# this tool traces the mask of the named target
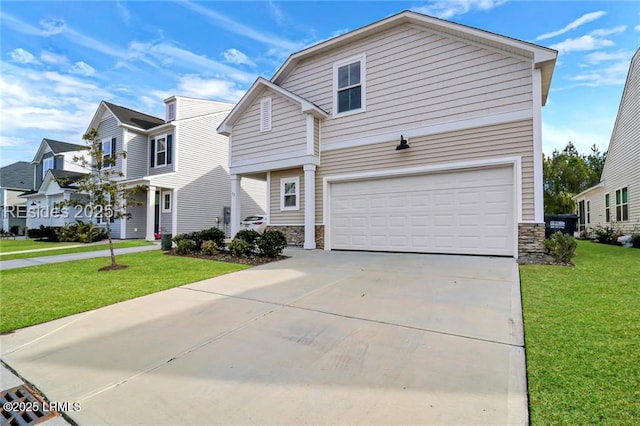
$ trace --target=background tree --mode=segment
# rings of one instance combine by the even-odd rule
[[[63,202],[62,205],[69,205],[82,208],[84,212],[95,218],[101,218],[105,224],[111,258],[111,266],[103,269],[118,269],[126,266],[117,264],[113,244],[111,229],[111,221],[117,219],[130,218],[131,214],[127,212],[127,207],[144,204],[131,196],[139,192],[146,192],[147,187],[143,185],[131,187],[119,181],[125,175],[114,168],[118,158],[126,158],[126,151],[117,152],[114,148],[107,152],[103,151],[103,145],[100,137],[96,129],[92,129],[82,136],[87,145],[87,150],[82,151],[82,155],[74,156],[73,161],[90,172],[75,182],[75,193],[89,196]]]
[[[554,150],[551,156],[543,156],[544,194],[545,213],[552,214],[572,213],[575,209],[575,204],[572,199],[573,196],[598,183],[600,179],[606,156],[606,152],[601,154],[594,144],[591,148],[591,153],[587,155],[581,155],[570,141],[562,151]]]

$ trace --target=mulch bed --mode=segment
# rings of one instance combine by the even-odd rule
[[[103,271],[120,270],[128,268],[128,266],[126,265],[118,264],[114,266],[111,265],[100,268],[98,271]]]
[[[225,252],[222,252],[212,256],[200,254],[183,255],[177,254],[174,248],[173,250],[163,252],[164,254],[169,255],[187,257],[233,263],[256,266],[289,258],[286,256],[279,256],[272,258],[255,256],[249,257],[237,257]]]

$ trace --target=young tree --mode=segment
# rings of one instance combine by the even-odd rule
[[[125,175],[114,168],[118,159],[127,157],[125,151],[118,152],[112,147],[107,151],[103,145],[100,137],[96,129],[92,129],[82,136],[87,145],[87,150],[81,155],[74,156],[73,161],[90,172],[75,182],[75,193],[86,195],[90,197],[79,197],[79,199],[66,201],[60,204],[81,208],[95,217],[101,217],[105,224],[111,258],[111,265],[109,269],[115,269],[119,266],[116,262],[111,231],[111,220],[132,217],[127,211],[128,206],[142,205],[143,203],[133,198],[134,194],[147,191],[147,186],[139,185],[132,187],[122,183],[118,180]]]
[[[575,207],[572,197],[599,182],[607,153],[601,154],[595,145],[591,148],[591,154],[586,156],[579,153],[570,141],[562,151],[555,150],[550,157],[543,156],[544,194],[545,213],[560,214],[573,212]]]

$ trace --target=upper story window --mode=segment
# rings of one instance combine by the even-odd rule
[[[150,165],[152,168],[157,167],[161,167],[172,164],[172,137],[171,133],[166,135],[159,135],[151,140]]]
[[[171,102],[167,104],[166,105],[166,121],[171,121],[175,120],[176,112],[176,104],[175,102]]]
[[[42,178],[43,180],[45,176],[47,172],[47,171],[54,168],[54,157],[47,157],[49,158],[44,158],[42,164],[43,165],[42,170]]]
[[[299,210],[299,201],[300,181],[299,177],[291,177],[287,178],[281,178],[281,210]]]
[[[109,139],[103,139],[102,142],[103,163],[103,168],[111,168],[114,164],[115,158],[116,142],[116,138]]]
[[[628,188],[624,187],[616,191],[616,221],[629,221],[628,210]]]
[[[271,130],[272,114],[272,101],[271,97],[265,97],[260,102],[260,132],[266,132]]]
[[[336,63],[333,68],[334,92],[334,116],[354,112],[361,112],[365,110],[366,104],[365,94],[366,95],[365,54]]]

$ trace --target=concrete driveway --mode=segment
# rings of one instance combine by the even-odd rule
[[[81,410],[67,413],[80,424],[239,424],[256,423],[299,424],[303,423],[346,424],[522,424],[528,421],[521,307],[517,265],[513,259],[429,255],[289,250],[290,259],[211,279],[25,329],[1,337],[2,360],[35,385],[53,402],[81,402]]]

